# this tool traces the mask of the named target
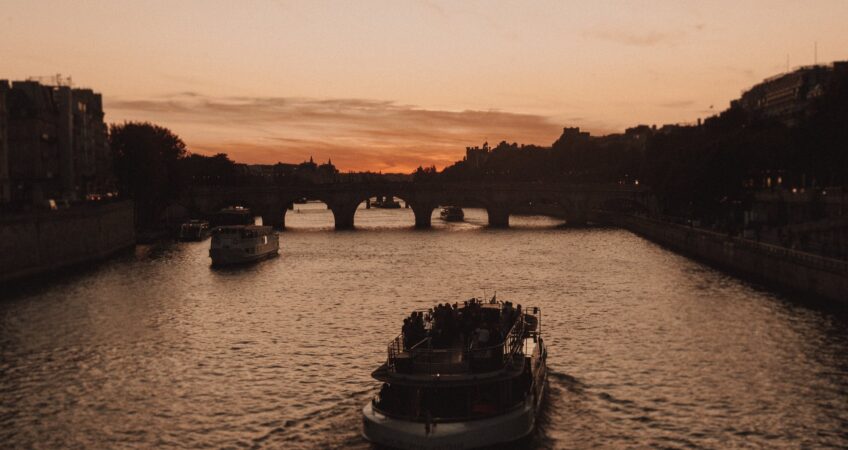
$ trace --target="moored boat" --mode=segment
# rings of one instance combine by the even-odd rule
[[[278,234],[269,226],[241,225],[216,227],[213,231],[210,252],[213,265],[227,265],[254,262],[269,257],[277,255],[279,250],[279,241]]]
[[[513,442],[532,433],[542,401],[546,379],[546,350],[541,335],[541,311],[537,308],[522,309],[507,302],[492,301],[488,302],[473,299],[460,304],[440,305],[431,310],[414,312],[404,323],[403,332],[389,344],[387,361],[372,373],[372,377],[383,383],[380,393],[363,408],[363,436],[374,443],[399,448],[432,449],[448,448],[457,449],[475,448]]]
[[[397,209],[401,208],[401,203],[390,196],[384,197],[377,197],[376,201],[372,202],[371,204],[373,207],[387,209]]]
[[[179,239],[183,241],[201,241],[209,237],[211,230],[209,222],[201,220],[191,220],[184,223],[180,226]]]
[[[441,219],[445,221],[460,221],[464,220],[464,213],[461,207],[453,206],[446,206],[441,209],[440,214]]]

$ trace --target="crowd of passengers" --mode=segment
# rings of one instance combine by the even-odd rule
[[[475,297],[461,304],[440,304],[426,312],[415,311],[404,321],[402,329],[405,349],[409,349],[429,338],[431,348],[446,348],[460,345],[464,348],[483,348],[502,344],[516,320],[522,315],[521,304],[514,307],[511,302],[504,302],[502,308],[484,308],[484,303]],[[494,296],[489,304],[497,303]]]

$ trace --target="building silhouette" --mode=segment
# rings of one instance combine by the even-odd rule
[[[76,201],[113,191],[114,183],[101,95],[89,89],[76,89],[64,83],[46,84],[34,80],[14,81],[0,80],[0,202],[43,206],[51,200]]]
[[[797,123],[799,118],[809,111],[810,102],[825,94],[835,73],[848,73],[848,61],[835,62],[831,65],[818,65],[802,67],[791,72],[779,74],[766,79],[743,93],[740,99],[733,101],[731,105],[741,107],[754,117],[777,119],[788,125],[793,125]]]
[[[9,170],[8,127],[7,97],[10,88],[8,82],[4,81],[0,81],[0,204],[5,204],[11,202],[11,183]]]

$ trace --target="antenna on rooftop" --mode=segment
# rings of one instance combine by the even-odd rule
[[[55,75],[41,76],[30,76],[25,79],[28,81],[34,81],[45,85],[52,86],[72,87],[72,80],[71,76],[64,77],[61,73],[56,73]]]
[[[814,41],[814,65],[817,65],[817,41]]]
[[[786,56],[786,71],[788,72],[790,68],[790,58],[788,53]]]

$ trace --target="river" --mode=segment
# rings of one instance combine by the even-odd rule
[[[802,299],[771,292],[666,250],[628,232],[609,228],[560,228],[556,220],[543,217],[513,217],[510,230],[487,230],[484,210],[466,210],[467,222],[446,224],[434,218],[434,230],[414,231],[412,210],[359,210],[355,232],[333,232],[331,213],[320,204],[306,204],[288,213],[279,257],[247,267],[223,270],[210,268],[207,242],[146,245],[93,267],[48,277],[2,292],[0,304],[0,447],[49,448],[371,448],[359,435],[360,409],[379,388],[369,373],[385,359],[386,343],[399,333],[402,320],[413,309],[485,295],[542,308],[542,330],[549,348],[549,391],[538,429],[525,444],[532,448],[660,447],[669,448],[786,447],[848,447],[848,316],[842,311],[804,305]]]

